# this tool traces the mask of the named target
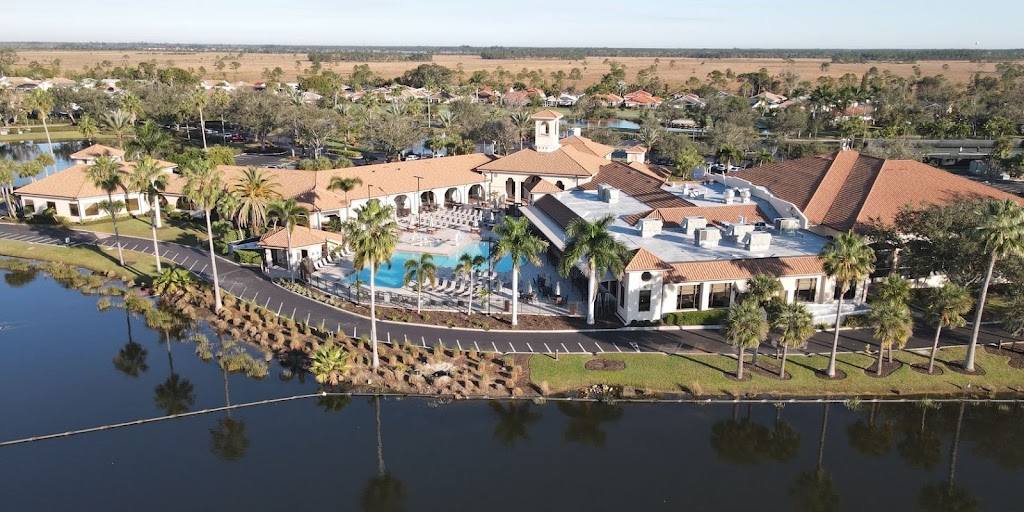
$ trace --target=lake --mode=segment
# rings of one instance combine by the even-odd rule
[[[0,158],[10,158],[19,163],[33,159],[42,152],[49,152],[50,145],[44,142],[42,143],[30,141],[24,142],[0,142]],[[70,141],[53,143],[53,152],[55,159],[57,172],[73,165],[70,155],[90,145],[87,141]],[[15,182],[15,187],[21,186],[31,181],[31,179],[18,177]],[[37,179],[45,176],[48,171],[52,174],[51,168],[47,170],[37,176]]]
[[[302,400],[219,413],[0,448],[0,510],[501,510],[665,510],[852,511],[875,510],[1022,510],[1017,488],[1024,474],[1024,410],[1020,406],[970,405],[944,404],[938,408],[890,404],[830,405],[823,435],[824,405],[718,405],[464,402],[444,403],[423,399],[381,400],[378,460],[377,408],[370,398],[346,400]],[[263,380],[222,372],[216,362],[199,359],[194,342],[170,340],[119,308],[98,312],[97,299],[67,289],[47,277],[6,272],[0,283],[0,441],[163,415],[168,410],[195,410],[317,391],[313,378],[293,375],[274,360]]]

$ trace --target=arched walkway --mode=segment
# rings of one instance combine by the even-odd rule
[[[521,183],[521,202],[526,203],[530,195],[529,188],[534,184],[542,180],[539,176],[531,176]]]
[[[469,201],[472,203],[481,204],[485,198],[484,197],[484,188],[480,185],[472,185],[469,190]]]
[[[433,191],[425,191],[420,194],[420,202],[419,211],[428,210],[436,207],[436,199],[435,195]]]
[[[511,177],[506,180],[505,193],[506,199],[514,199],[516,195],[515,181]]]
[[[462,203],[461,191],[458,189],[453,187],[448,189],[445,193],[444,203],[446,207],[448,207]]]
[[[394,200],[397,215],[400,217],[405,217],[411,213],[408,197],[402,194],[395,197]]]

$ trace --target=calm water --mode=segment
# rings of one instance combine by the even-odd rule
[[[379,477],[374,403],[364,398],[324,405],[311,400],[172,421],[0,449],[0,510],[503,510],[680,510],[853,511],[876,510],[1022,510],[1018,489],[1024,473],[1024,409],[968,406],[962,419],[952,487],[949,483],[952,444],[961,407],[949,404],[937,409],[889,405],[852,410],[832,404],[820,453],[823,406],[756,407],[657,405],[547,405],[464,402],[439,405],[419,400],[387,400],[379,404],[384,477]],[[289,378],[276,363],[266,379],[256,380],[233,374],[226,379],[214,362],[202,363],[190,342],[170,341],[170,357],[160,335],[132,319],[131,336],[146,352],[145,365],[134,378],[115,368],[114,359],[130,339],[124,310],[96,311],[96,298],[65,290],[47,278],[6,274],[0,286],[0,440],[162,415],[168,406],[193,410],[224,405],[227,392],[234,403],[316,391],[312,379]]]
[[[11,158],[17,162],[22,162],[33,159],[42,152],[49,152],[49,143],[27,142],[12,142],[0,143],[0,158]],[[70,167],[73,163],[70,159],[70,155],[88,146],[87,142],[83,141],[53,142],[54,153],[57,172]],[[16,178],[15,186],[20,186],[30,182],[30,178]],[[45,177],[45,171],[36,177],[38,178]]]
[[[375,278],[377,285],[393,288],[399,288],[403,286],[405,271],[404,266],[406,261],[418,259],[420,255],[415,253],[396,252],[392,258],[390,267],[382,265]],[[458,265],[458,261],[462,254],[468,254],[472,257],[480,255],[487,257],[489,249],[487,242],[480,242],[468,246],[457,253],[448,256],[438,255],[433,255],[433,262],[436,266],[453,269]],[[494,270],[498,272],[507,272],[512,271],[511,258],[507,256],[495,263]],[[354,283],[357,277],[365,283],[369,283],[369,268],[364,268],[360,273],[351,275],[343,282]]]

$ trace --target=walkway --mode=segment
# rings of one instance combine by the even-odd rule
[[[473,348],[504,353],[665,353],[669,354],[734,353],[734,349],[725,343],[717,330],[704,329],[638,330],[629,328],[575,332],[553,332],[477,331],[379,321],[378,331],[381,341],[401,342],[406,338],[420,345],[432,346],[442,341],[447,346],[468,350]],[[369,333],[370,320],[292,293],[273,284],[258,269],[241,266],[228,259],[218,258],[219,279],[223,290],[245,300],[253,302],[287,317],[356,337]],[[69,237],[73,244],[93,244],[105,247],[115,246],[113,235],[52,227],[0,224],[0,238],[50,244],[61,243]],[[162,256],[210,281],[208,252],[170,242],[161,242]],[[840,337],[840,349],[845,352],[862,351],[866,345],[875,345],[869,329],[843,330]],[[831,348],[832,332],[819,332],[811,339],[806,350],[792,351],[797,354],[827,353]],[[930,348],[933,328],[919,324],[915,326],[915,335],[908,343],[907,349]],[[963,329],[946,329],[943,334],[943,346],[967,344],[971,331]],[[152,255],[152,240],[122,236],[123,248]],[[982,344],[1014,339],[987,326],[979,339]],[[762,352],[772,349],[763,345]]]

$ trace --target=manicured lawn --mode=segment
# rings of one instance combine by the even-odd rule
[[[939,394],[958,393],[970,382],[974,391],[982,391],[982,387],[999,393],[1024,388],[1024,371],[1010,368],[1007,357],[990,355],[980,346],[977,351],[977,362],[986,372],[986,376],[966,376],[944,368],[943,375],[928,375],[915,372],[908,365],[912,363],[927,363],[926,357],[906,352],[897,352],[894,358],[906,363],[899,370],[884,378],[869,377],[862,371],[873,363],[874,358],[863,354],[844,354],[839,356],[838,368],[848,374],[846,379],[835,381],[821,380],[813,374],[814,370],[822,370],[827,366],[828,356],[800,356],[788,359],[786,370],[794,377],[786,382],[754,374],[750,380],[739,382],[729,379],[726,374],[735,372],[736,362],[734,357],[714,355],[671,356],[628,354],[602,354],[601,358],[625,361],[626,369],[618,371],[592,371],[584,368],[584,363],[593,357],[580,355],[562,356],[556,361],[550,357],[535,355],[530,360],[531,381],[538,384],[546,381],[553,391],[565,391],[596,384],[619,385],[664,392],[695,392],[700,395],[759,394],[780,396],[793,395],[878,395],[935,393]],[[966,351],[962,346],[941,350],[938,360],[961,361]],[[777,361],[762,354],[760,358],[777,366]]]
[[[195,245],[206,239],[205,228],[198,223],[168,219],[164,221],[163,227],[157,230],[157,238],[164,241],[171,241],[187,245]],[[121,235],[148,239],[152,238],[150,218],[147,214],[134,218],[118,219],[118,229]],[[78,229],[106,233],[113,233],[113,225],[110,220],[100,222],[90,223],[79,226],[72,226]]]
[[[46,133],[41,129],[22,134],[12,133],[5,135],[0,135],[0,142],[11,142],[24,141],[47,142]],[[60,141],[69,141],[82,140],[83,136],[77,130],[73,131],[61,131],[55,132],[51,130],[50,139],[55,142]],[[113,136],[103,134],[99,134],[94,137],[94,142],[108,142],[116,140]]]
[[[129,251],[123,251],[127,266],[122,268],[118,263],[116,249],[108,249],[90,245],[73,247],[34,244],[9,240],[0,240],[0,256],[16,257],[44,261],[59,262],[99,272],[114,272],[124,278],[146,283],[156,274],[154,258],[150,255]],[[165,261],[166,266],[174,264]]]

